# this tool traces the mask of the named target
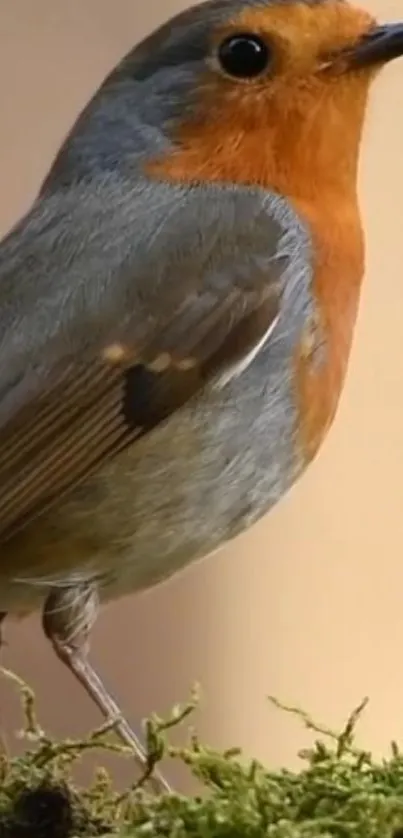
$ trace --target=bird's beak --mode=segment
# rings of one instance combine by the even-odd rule
[[[399,57],[403,55],[403,23],[393,23],[374,27],[365,35],[351,48],[345,52],[346,70],[362,69],[384,64],[389,61]]]

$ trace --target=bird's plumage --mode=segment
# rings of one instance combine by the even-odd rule
[[[285,201],[258,190],[221,186],[194,189],[170,184],[134,185],[109,175],[88,193],[86,185],[78,184],[56,196],[45,197],[3,246],[4,261],[0,267],[0,284],[14,305],[1,308],[2,353],[1,400],[0,519],[3,537],[0,572],[13,553],[11,573],[21,578],[19,556],[29,548],[30,559],[24,575],[65,579],[80,568],[85,576],[82,551],[90,535],[91,549],[84,562],[90,576],[104,574],[107,557],[118,550],[129,556],[137,539],[143,555],[151,529],[155,546],[168,520],[173,552],[203,554],[206,536],[210,550],[242,526],[242,519],[256,514],[247,494],[259,494],[259,479],[253,473],[252,460],[266,462],[265,489],[259,504],[266,506],[280,494],[298,466],[291,447],[292,408],[287,412],[283,391],[289,387],[290,370],[286,368],[297,332],[302,330],[309,307],[310,252],[308,235]],[[244,373],[221,391],[222,376],[230,378],[273,324],[273,361],[266,356],[264,380],[250,383]],[[96,497],[115,508],[115,535],[104,533],[97,548],[92,514],[83,516],[82,494],[95,491],[93,511],[102,517]],[[250,409],[251,441],[255,424],[273,426],[266,435],[266,455],[257,450],[251,460],[252,445],[236,443],[233,434],[245,433],[245,418]],[[235,481],[234,456],[241,472],[244,457],[251,488],[232,485],[244,513],[229,501],[228,472]],[[106,476],[122,459],[112,457],[131,442],[128,458],[134,457],[132,469],[123,466],[121,491],[115,478]],[[49,574],[57,529],[71,528],[71,539],[59,551],[57,569]],[[216,532],[206,508],[205,493],[210,493],[222,522]],[[72,496],[61,493],[97,466],[93,479]],[[291,470],[280,468],[279,433]],[[147,440],[132,442],[163,420],[163,427]],[[244,416],[237,406],[237,399],[252,400]],[[127,502],[132,507],[126,526],[122,526]],[[39,516],[38,520],[25,530],[26,519]],[[191,468],[193,489],[184,481]],[[221,427],[220,413],[230,412]],[[145,218],[141,210],[144,203],[149,208]],[[180,535],[180,518],[187,534]],[[14,284],[17,269],[21,285]]]
[[[59,153],[32,209],[3,243],[0,253],[0,395],[0,445],[4,453],[0,461],[0,514],[1,568],[8,568],[10,549],[15,567],[20,542],[9,539],[34,519],[56,508],[51,541],[53,552],[57,510],[70,503],[70,491],[116,456],[172,416],[172,434],[180,428],[187,402],[198,397],[216,422],[212,384],[229,380],[233,372],[247,368],[258,348],[264,397],[251,424],[250,439],[240,445],[237,493],[244,507],[249,490],[242,483],[242,457],[249,462],[251,450],[261,445],[253,438],[254,419],[266,422],[267,473],[278,475],[253,492],[263,496],[247,520],[258,518],[294,479],[305,459],[298,440],[298,398],[291,390],[299,348],[309,323],[314,350],[327,348],[309,278],[313,266],[312,237],[315,233],[295,204],[306,183],[295,184],[293,168],[303,169],[301,154],[292,163],[291,133],[283,137],[290,192],[275,180],[271,127],[282,122],[274,97],[272,117],[265,98],[277,74],[249,93],[225,83],[210,61],[217,33],[246,14],[262,15],[262,32],[277,5],[267,0],[213,0],[182,13],[135,48],[109,76],[79,118]],[[198,536],[196,523],[181,547],[189,559],[234,534],[240,528],[238,511],[216,530],[211,519],[208,543]],[[226,120],[231,134],[220,138],[205,106],[214,91],[223,113],[235,103]],[[323,3],[294,4],[282,0],[278,8],[287,10],[286,27],[293,9],[309,9],[306,25],[312,28]],[[199,440],[191,480],[203,482],[205,444]],[[226,492],[225,471],[207,476],[217,497]],[[146,550],[133,513],[130,550]],[[278,420],[269,393],[284,390],[282,421]],[[246,371],[239,382],[240,391],[253,397],[256,384]],[[133,480],[134,506],[144,509],[137,487],[138,464]],[[166,492],[176,467],[166,457]],[[272,343],[283,348],[281,363],[269,353]],[[285,439],[290,450],[284,463],[277,453]],[[177,131],[196,125],[189,141]],[[156,507],[150,505],[155,528],[161,527]],[[295,132],[306,114],[297,107]],[[41,555],[47,554],[44,517]],[[146,480],[156,486],[154,469],[150,467]],[[42,563],[29,549],[31,567]],[[58,576],[63,577],[64,562],[58,558]],[[316,65],[315,51],[310,45],[309,61]],[[165,452],[161,451],[157,469],[160,475]],[[223,399],[217,411],[232,410]],[[190,516],[201,517],[187,500]],[[331,414],[319,418],[324,429]],[[278,148],[279,172],[283,171]]]
[[[135,186],[117,177],[104,180],[89,196],[81,184],[55,198],[46,198],[3,246],[0,285],[9,302],[0,312],[2,368],[0,375],[0,446],[3,453],[0,460],[0,529],[4,538],[57,501],[61,494],[176,410],[199,390],[227,375],[256,347],[278,318],[287,250],[282,250],[282,230],[263,194],[259,203],[230,188],[195,190],[162,185],[150,191],[146,181]],[[147,218],[141,211],[147,203]],[[14,282],[17,269],[20,283]]]

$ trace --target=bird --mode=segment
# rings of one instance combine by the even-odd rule
[[[176,15],[133,48],[106,77],[77,118],[53,160],[33,204],[0,243],[0,607],[2,619],[40,611],[44,632],[57,654],[142,761],[145,748],[89,660],[89,638],[100,603],[155,586],[196,560],[212,553],[258,521],[288,492],[317,454],[334,420],[345,380],[365,268],[365,246],[357,186],[357,170],[371,84],[385,64],[403,54],[403,22],[381,25],[369,12],[341,0],[207,0]],[[159,775],[156,787],[169,791],[169,784]]]

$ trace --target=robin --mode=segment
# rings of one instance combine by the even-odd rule
[[[119,734],[142,755],[140,743],[87,658],[87,640],[100,601],[152,586],[192,561],[210,553],[254,523],[282,497],[316,454],[334,417],[344,381],[364,271],[364,244],[357,194],[357,166],[369,88],[381,65],[403,53],[403,23],[379,26],[369,13],[337,0],[210,0],[175,17],[133,50],[113,70],[79,118],[57,156],[32,208],[3,241],[0,251],[0,488],[0,609],[17,616],[41,607],[44,630],[56,652],[108,718],[116,718]]]

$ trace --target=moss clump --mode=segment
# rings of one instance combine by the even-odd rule
[[[86,749],[102,748],[127,754],[127,750],[112,740],[110,726],[101,728],[82,741],[54,741],[41,731],[35,717],[33,693],[16,676],[5,672],[18,683],[23,700],[27,749],[22,757],[10,758],[3,754],[0,760],[0,838],[73,838],[77,836],[117,835],[121,838],[269,838],[403,838],[403,754],[393,742],[389,756],[379,763],[355,745],[355,729],[366,702],[355,710],[340,733],[321,727],[299,709],[287,707],[271,699],[282,710],[296,714],[317,738],[310,749],[300,754],[302,762],[301,771],[271,771],[255,761],[244,762],[238,750],[220,753],[201,745],[193,734],[186,749],[172,749],[167,743],[167,731],[188,716],[195,707],[196,698],[183,708],[176,708],[167,722],[153,716],[145,725],[148,760],[143,776],[130,789],[118,794],[105,770],[99,769],[91,788],[77,789],[71,778],[72,765]],[[156,798],[147,789],[147,780],[166,751],[186,763],[203,786],[201,796],[165,795]]]

